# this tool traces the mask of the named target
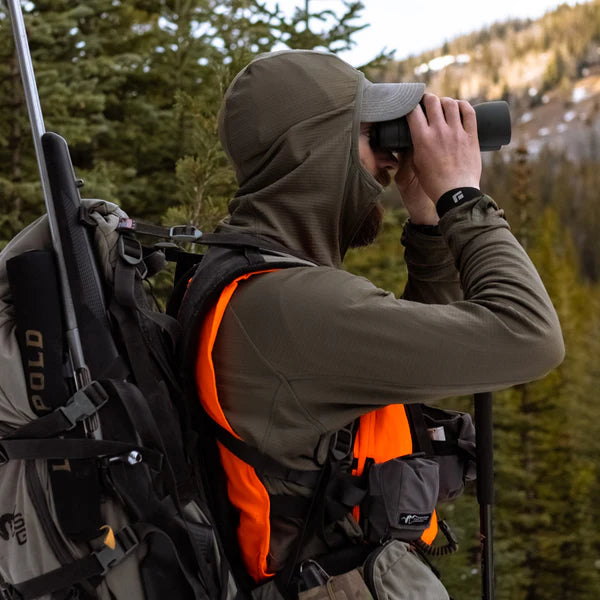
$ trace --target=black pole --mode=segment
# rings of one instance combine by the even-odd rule
[[[494,498],[493,471],[493,441],[492,396],[490,392],[475,394],[474,398],[477,456],[477,496],[480,509],[481,568],[482,574],[482,600],[494,600],[494,573],[493,550],[493,514],[492,510]]]

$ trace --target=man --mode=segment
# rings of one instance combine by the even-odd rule
[[[481,165],[474,112],[470,104],[425,93],[423,84],[371,84],[360,73],[333,55],[309,51],[285,51],[258,57],[235,78],[224,99],[220,119],[220,139],[236,170],[239,189],[218,232],[251,235],[310,261],[307,265],[254,275],[237,282],[221,304],[220,316],[202,334],[215,342],[201,347],[197,365],[199,396],[212,417],[252,447],[292,469],[313,471],[323,465],[335,433],[360,420],[359,433],[364,441],[367,429],[364,419],[407,403],[430,402],[449,396],[503,388],[540,377],[562,361],[564,349],[558,320],[541,280],[493,200],[479,192]],[[274,515],[275,497],[311,496],[304,486],[265,475],[247,487],[241,480],[254,474],[233,459],[227,470],[230,498],[241,513],[238,535],[246,568],[257,583],[289,568],[291,563],[340,547],[361,543],[363,532],[350,512],[326,526],[327,536],[303,532],[303,518]],[[381,224],[380,193],[395,169],[395,180],[410,216],[402,238],[410,277],[402,300],[339,268],[348,247],[371,244]],[[396,156],[369,145],[370,124],[407,115],[414,146],[412,155]],[[365,456],[381,462],[412,451],[406,432],[384,417],[394,450],[377,458],[372,443]],[[202,378],[208,367],[214,367],[214,382]],[[360,443],[354,439],[355,460]]]

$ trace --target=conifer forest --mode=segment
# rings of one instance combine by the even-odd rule
[[[431,91],[477,102],[502,98],[510,102],[514,141],[502,151],[485,154],[482,187],[504,210],[513,231],[537,267],[560,316],[566,348],[565,362],[544,379],[494,393],[496,597],[500,600],[598,600],[600,590],[600,0],[561,7],[536,21],[509,21],[441,44],[439,49],[395,63],[385,51],[361,67],[372,81],[425,81]],[[364,25],[361,2],[347,0],[337,14],[319,12],[318,3],[302,2],[292,17],[253,0],[33,0],[22,2],[46,127],[67,139],[77,175],[85,181],[82,196],[116,201],[131,217],[166,225],[189,223],[209,232],[227,212],[227,203],[236,191],[235,177],[217,138],[217,115],[222,94],[233,77],[253,56],[277,47],[326,49],[336,53],[352,46],[354,34]],[[0,1],[0,248],[44,211],[31,134],[8,14]],[[470,483],[465,494],[456,502],[438,507],[459,538],[459,552],[434,560],[452,596],[458,600],[480,598],[479,524],[474,485]],[[401,296],[406,277],[399,238],[406,215],[399,197],[387,192],[385,226],[376,244],[349,252],[344,267]],[[442,403],[449,408],[472,411],[472,398],[452,398]],[[165,282],[155,282],[159,295]]]

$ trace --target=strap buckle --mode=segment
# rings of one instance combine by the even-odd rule
[[[352,430],[349,428],[343,428],[334,433],[330,441],[330,452],[335,460],[340,461],[350,456],[353,450],[353,446],[354,436]]]
[[[175,241],[180,242],[194,242],[201,238],[203,234],[199,229],[192,225],[180,225],[171,227],[169,231],[169,238]]]
[[[118,249],[119,255],[128,265],[137,266],[143,259],[143,250],[139,241],[130,235],[120,235],[118,243]]]
[[[139,541],[133,529],[128,526],[126,526],[114,535],[114,547],[111,547],[105,540],[105,545],[99,550],[91,554],[99,563],[102,569],[101,576],[104,576],[108,571],[119,563],[131,553],[139,545]]]
[[[69,422],[69,427],[65,430],[71,430],[81,421],[92,416],[107,402],[109,397],[107,393],[100,383],[93,381],[87,386],[78,391],[71,397],[66,405],[57,409]]]

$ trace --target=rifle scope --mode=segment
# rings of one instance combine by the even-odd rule
[[[504,101],[491,101],[478,104],[473,107],[476,115],[479,142],[481,151],[488,151],[499,150],[501,146],[509,144],[511,137],[511,123],[508,103]],[[412,149],[412,141],[407,120],[405,116],[398,119],[374,123],[370,134],[370,145],[374,148],[388,150],[394,152]]]

